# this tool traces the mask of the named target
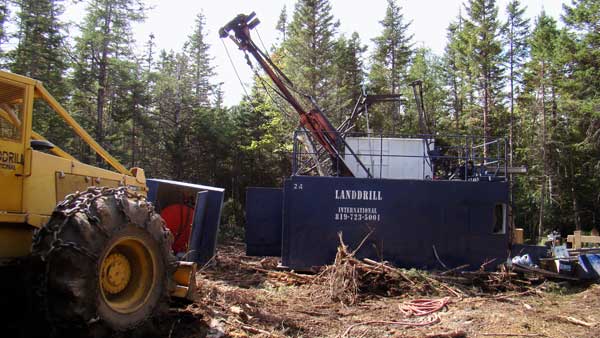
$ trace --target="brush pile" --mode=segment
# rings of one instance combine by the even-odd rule
[[[381,263],[368,259],[361,260],[356,258],[355,254],[358,249],[351,251],[344,242],[340,232],[339,237],[340,243],[338,247],[336,256],[333,264],[324,267],[322,271],[315,278],[315,283],[327,285],[329,290],[329,294],[332,300],[341,302],[345,304],[351,305],[356,303],[361,293],[382,293],[387,295],[400,294],[410,291],[414,288],[418,287],[417,283],[410,278],[400,269],[395,268],[385,263]]]
[[[411,269],[411,270],[400,269],[392,266],[386,262],[377,262],[367,258],[359,259],[355,257],[357,250],[351,251],[344,242],[341,234],[338,235],[340,241],[334,263],[325,267],[310,283],[327,286],[328,292],[331,299],[349,305],[356,304],[362,294],[375,294],[387,296],[394,296],[406,294],[415,295],[425,295],[448,296],[460,298],[466,295],[478,295],[510,291],[522,292],[527,290],[540,278],[526,279],[502,266],[500,270],[496,272],[484,271],[485,266],[491,262],[484,263],[478,271],[460,271],[468,266],[463,266],[443,272],[431,273]]]

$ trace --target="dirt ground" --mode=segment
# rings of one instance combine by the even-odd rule
[[[411,299],[441,297],[410,294],[390,297],[372,294],[363,294],[355,305],[346,305],[331,300],[330,291],[327,286],[305,283],[299,278],[286,279],[285,274],[276,273],[276,258],[245,257],[243,243],[220,245],[214,263],[198,273],[199,288],[197,302],[171,307],[170,316],[160,324],[165,330],[165,338],[236,337],[582,337],[600,337],[600,285],[575,286],[546,282],[525,293],[512,291],[498,294],[483,294],[465,297],[452,297],[448,305],[435,314],[436,323],[419,327],[394,324],[388,322],[408,322],[416,325],[428,320],[422,317],[406,318],[400,310],[399,305]]]

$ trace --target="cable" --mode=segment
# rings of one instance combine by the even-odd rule
[[[234,64],[227,47],[226,46],[223,40],[224,39],[220,39],[223,45],[229,60],[234,70],[234,72],[240,83],[244,92],[247,97],[250,97],[240,76]]]
[[[256,33],[262,46],[265,51],[267,51],[267,49],[261,37],[257,28],[254,29],[254,30]]]

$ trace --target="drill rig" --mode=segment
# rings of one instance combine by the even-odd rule
[[[243,51],[250,54],[257,62],[274,84],[279,95],[292,106],[299,116],[300,127],[306,131],[307,140],[301,142],[309,149],[314,149],[317,144],[322,147],[318,150],[307,151],[313,156],[313,167],[321,168],[323,163],[331,163],[328,172],[331,176],[354,177],[356,174],[350,168],[343,155],[344,152],[353,156],[359,165],[360,170],[364,170],[368,177],[372,177],[369,171],[340,134],[320,109],[312,97],[303,95],[311,105],[308,109],[292,92],[297,92],[292,83],[264,52],[260,50],[252,39],[250,33],[260,22],[253,11],[250,15],[240,14],[220,29],[219,34],[221,38],[229,38]],[[320,174],[326,170],[318,169]],[[322,154],[327,155],[323,161]],[[250,62],[247,54],[247,61]]]

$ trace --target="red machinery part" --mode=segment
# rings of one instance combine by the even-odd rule
[[[165,221],[169,230],[170,230],[174,237],[174,241],[172,247],[175,253],[186,253],[188,250],[192,224],[194,215],[194,209],[184,204],[172,204],[161,210],[161,216]]]

